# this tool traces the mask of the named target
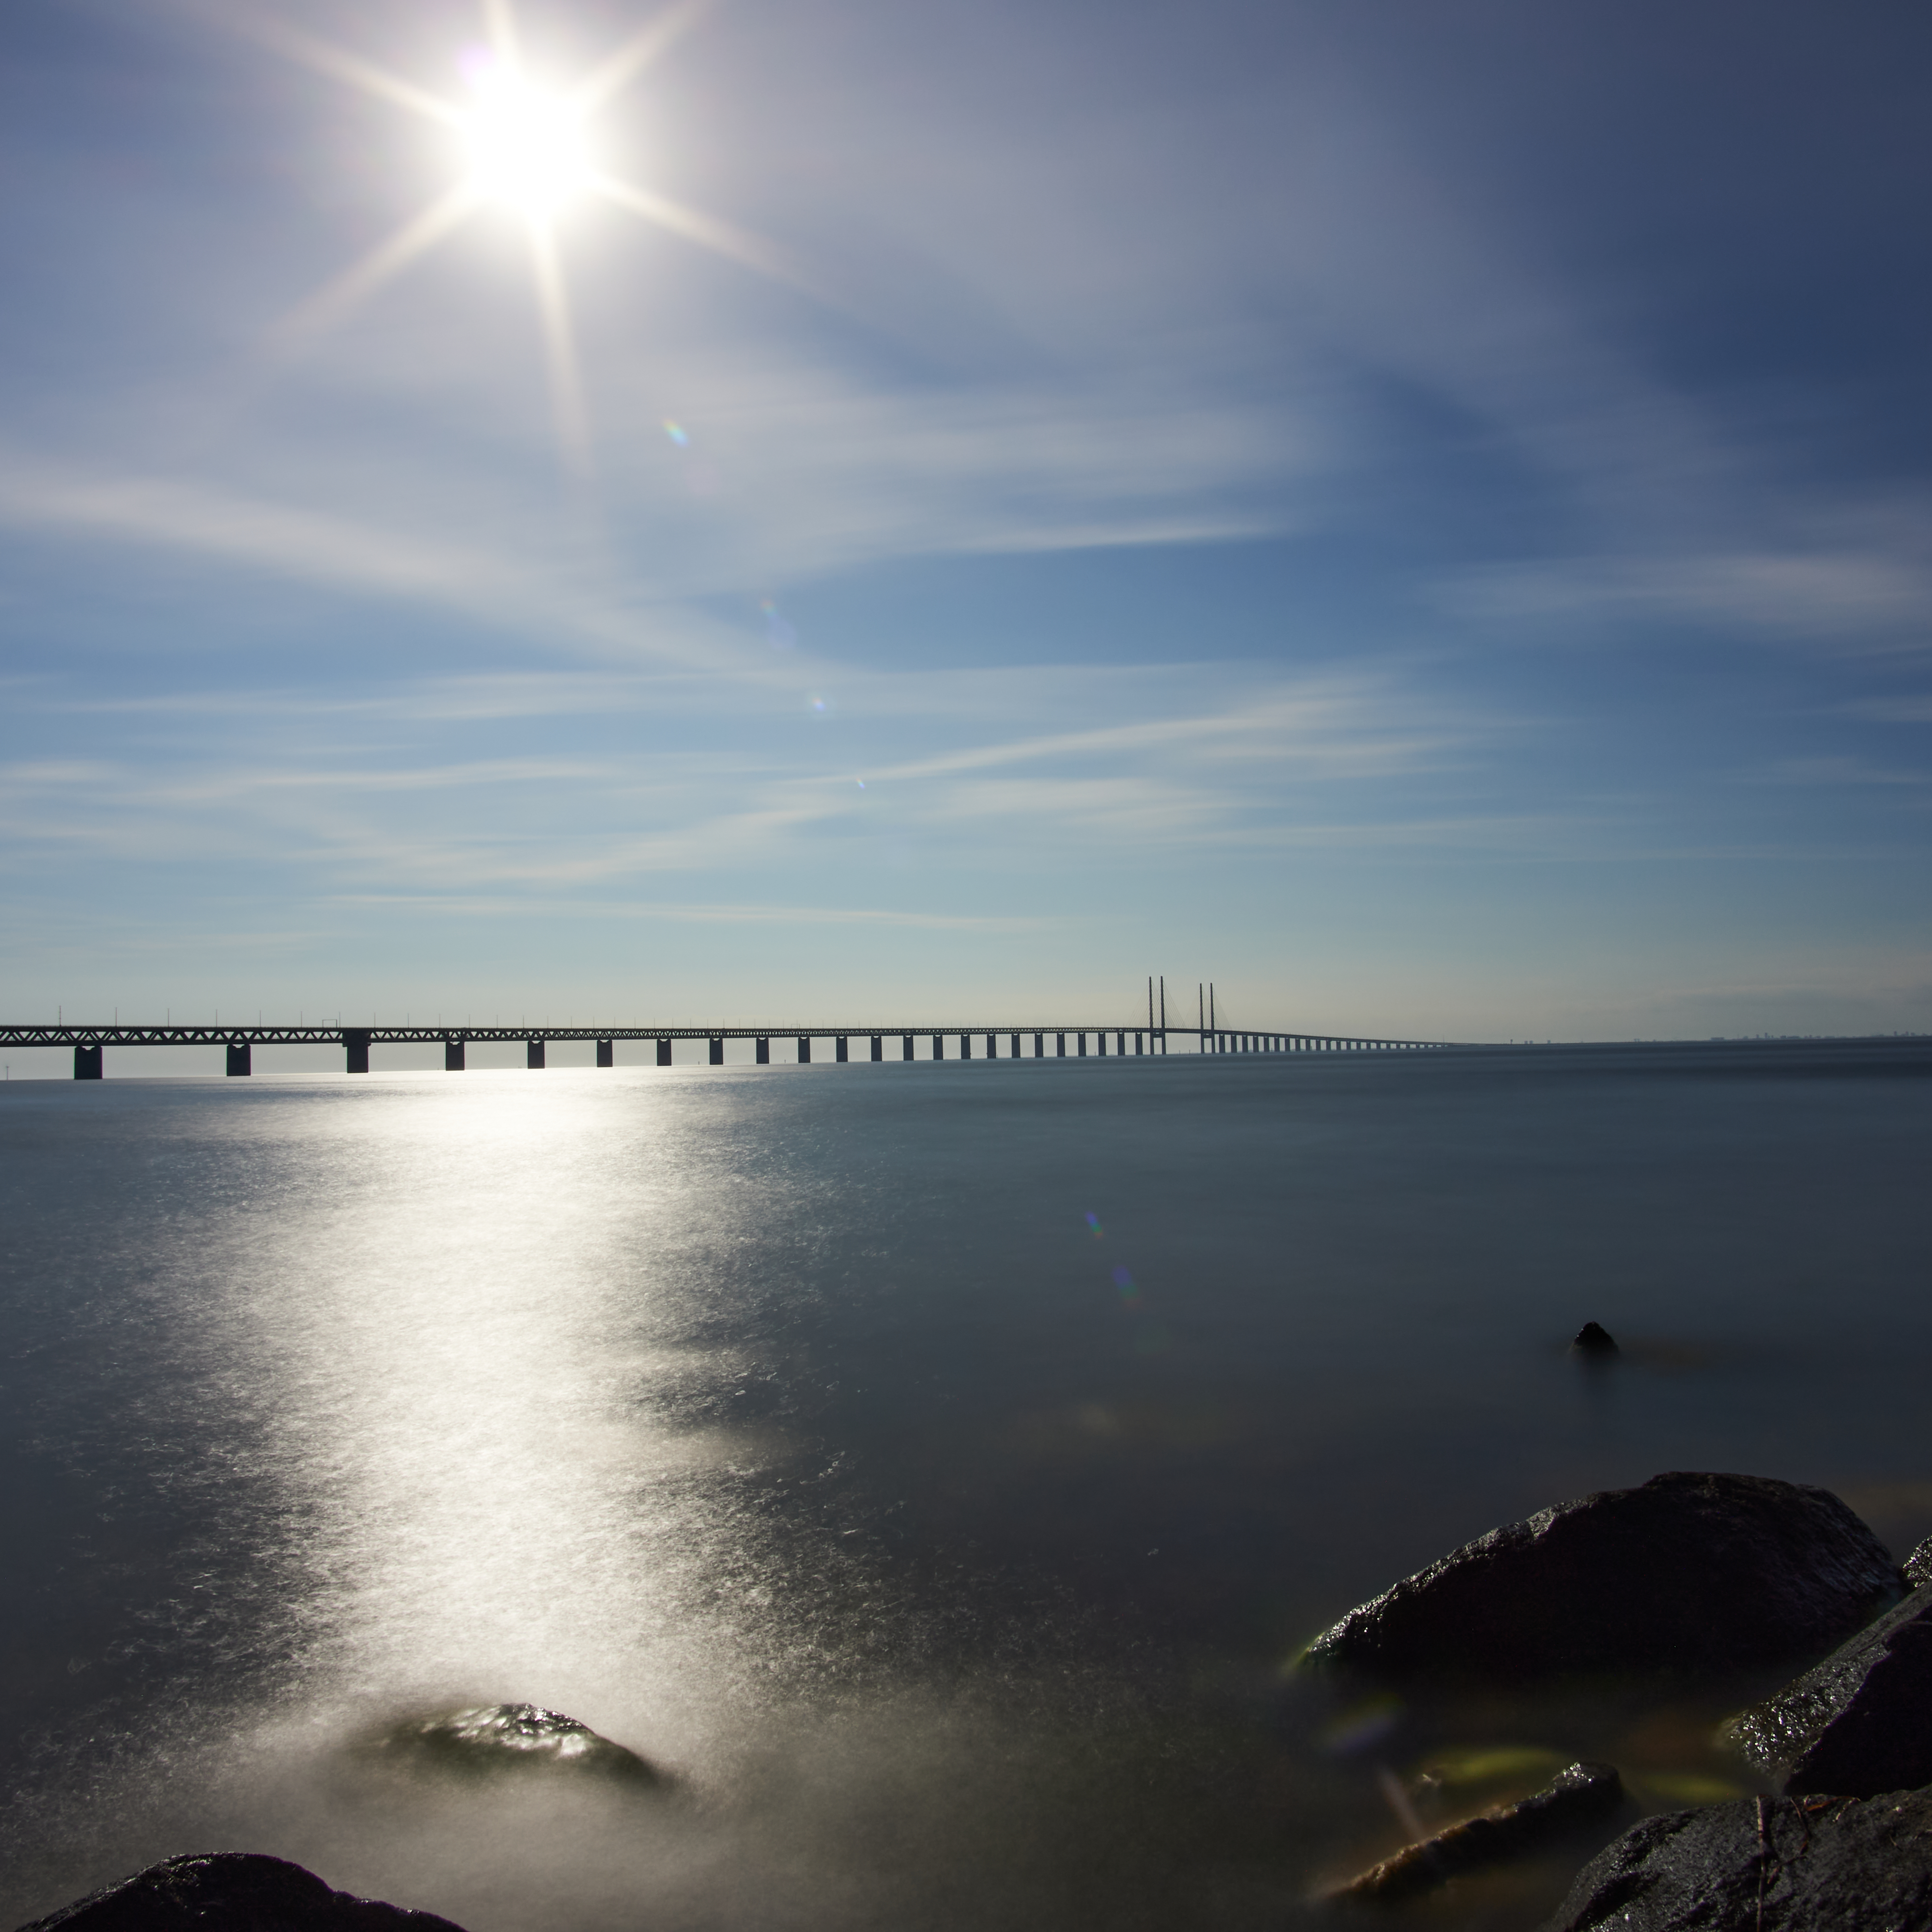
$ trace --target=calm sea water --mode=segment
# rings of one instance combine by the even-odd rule
[[[1660,1706],[1652,1694],[1349,1707],[1292,1672],[1297,1646],[1348,1605],[1476,1533],[1556,1498],[1681,1467],[1748,1470],[1834,1486],[1900,1550],[1932,1529],[1932,1047],[1902,1044],[1470,1052],[1435,1057],[694,1069],[0,1086],[0,1252],[4,1252],[0,1923],[14,1923],[174,1850],[234,1847],[285,1854],[342,1886],[497,1928],[1280,1926],[1315,1884],[1401,1841],[1388,1790],[1432,1762],[1466,1769],[1444,1804],[1535,1782],[1536,1756],[1610,1755],[1654,1808],[1736,1778],[1708,1741],[1734,1685]],[[398,1715],[500,1700],[563,1708],[674,1773],[668,1796],[418,1786],[376,1776],[352,1744]],[[1530,1922],[1563,1877],[1553,1865],[1463,1889],[1421,1916],[1457,1925]],[[1589,1318],[1624,1340],[1624,1360],[1593,1374],[1562,1346]]]

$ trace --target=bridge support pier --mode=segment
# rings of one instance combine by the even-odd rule
[[[656,1040],[656,1064],[660,1066],[669,1066],[672,1065],[672,1042],[669,1038],[660,1037]]]
[[[225,1072],[229,1076],[248,1076],[252,1074],[252,1059],[251,1043],[246,1040],[232,1040],[226,1044]]]
[[[1036,1031],[1034,1036],[1034,1057],[1036,1059],[1045,1057],[1043,1047],[1044,1035]]]
[[[1056,1057],[1066,1057],[1066,1036],[1063,1031],[1055,1035],[1057,1048]]]
[[[943,1035],[934,1034],[932,1038],[932,1059],[936,1063],[943,1061],[944,1058]]]
[[[902,1035],[902,1058],[903,1062],[910,1062],[915,1058],[914,1036],[910,1034]]]
[[[708,1064],[713,1066],[722,1065],[724,1058],[724,1039],[721,1036],[711,1036],[708,1041]]]
[[[614,1041],[601,1040],[596,1042],[596,1066],[601,1069],[614,1068]]]
[[[345,1028],[344,1032],[347,1074],[368,1074],[370,1070],[370,1039],[368,1030]]]
[[[796,1042],[796,1058],[799,1064],[809,1064],[812,1056],[810,1037],[807,1036],[798,1036]]]
[[[962,1060],[970,1060],[972,1056],[971,1045],[971,1035],[962,1033],[958,1037],[959,1046],[959,1058]]]
[[[446,1039],[445,1042],[445,1072],[454,1072],[466,1070],[466,1042],[461,1039]]]
[[[1016,1060],[1022,1057],[1022,1036],[1018,1033],[1012,1033],[1010,1038],[1010,1058]]]
[[[77,1044],[74,1046],[74,1078],[76,1080],[99,1080],[104,1078],[104,1047],[99,1044]]]
[[[526,1042],[526,1069],[532,1070],[542,1070],[546,1066],[546,1042],[542,1040],[531,1040]]]
[[[870,1058],[872,1062],[880,1063],[883,1060],[883,1036],[870,1036]]]
[[[770,1063],[770,1044],[769,1036],[757,1038],[754,1043],[754,1060],[756,1064],[766,1065]]]
[[[837,1064],[848,1064],[848,1036],[835,1036],[835,1060]]]

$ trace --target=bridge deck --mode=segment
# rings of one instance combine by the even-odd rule
[[[889,1024],[566,1026],[526,1024],[484,1027],[452,1022],[397,1026],[336,1022],[296,1024],[0,1024],[0,1046],[338,1045],[512,1042],[880,1038],[1129,1035],[1154,1040],[1179,1036],[1204,1042],[1271,1041],[1356,1049],[1441,1048],[1450,1042],[1269,1029],[1082,1024],[936,1024],[929,1021]]]

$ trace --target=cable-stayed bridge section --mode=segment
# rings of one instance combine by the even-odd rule
[[[1224,1026],[1015,1025],[922,1022],[916,1025],[592,1026],[346,1024],[340,1021],[309,1024],[0,1024],[0,1047],[72,1047],[75,1079],[101,1079],[109,1047],[222,1046],[229,1076],[250,1076],[256,1046],[334,1046],[344,1050],[347,1073],[368,1073],[372,1047],[392,1045],[441,1045],[446,1071],[464,1071],[470,1042],[524,1042],[527,1068],[542,1069],[549,1042],[594,1042],[598,1067],[614,1067],[617,1041],[654,1042],[657,1066],[671,1066],[674,1042],[706,1041],[708,1064],[722,1066],[727,1040],[753,1041],[756,1064],[770,1064],[772,1040],[794,1040],[799,1062],[812,1061],[814,1042],[829,1043],[833,1061],[1052,1058],[1166,1054],[1170,1038],[1187,1040],[1196,1054],[1374,1053],[1440,1049],[1451,1042],[1335,1034],[1229,1029]],[[915,1050],[922,1042],[931,1042],[926,1056]]]

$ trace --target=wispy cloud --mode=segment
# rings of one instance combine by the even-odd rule
[[[560,894],[545,898],[549,911],[595,920],[660,920],[682,924],[877,927],[947,932],[1016,933],[1042,929],[1056,922],[1046,916],[952,914],[892,907],[835,907],[787,902],[766,904],[688,902]],[[396,908],[456,916],[495,919],[527,913],[530,902],[524,897],[462,895],[338,893],[326,902],[346,907]]]
[[[1501,567],[1473,574],[1444,591],[1444,604],[1467,615],[1538,623],[1578,617],[1613,622],[1634,616],[1687,622],[1830,652],[1922,652],[1932,649],[1932,564],[1918,555],[1875,550],[1794,550],[1570,561]]]

